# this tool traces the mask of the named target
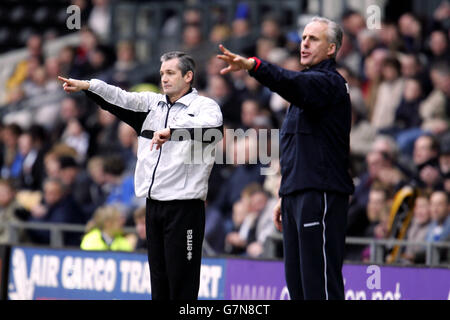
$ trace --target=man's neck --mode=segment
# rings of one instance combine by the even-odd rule
[[[169,96],[168,94],[168,99],[170,104],[173,104],[182,97],[187,94],[192,90],[191,87],[188,87],[188,88],[184,90],[177,94],[176,94]]]

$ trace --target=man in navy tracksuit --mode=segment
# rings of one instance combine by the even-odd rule
[[[344,299],[344,287],[342,275],[346,225],[349,195],[353,193],[354,188],[349,172],[349,137],[351,126],[351,105],[346,82],[336,71],[335,57],[342,42],[342,29],[335,23],[325,18],[315,17],[304,29],[301,47],[301,64],[306,68],[301,72],[289,71],[254,57],[247,59],[230,52],[222,46],[219,47],[224,54],[217,57],[227,62],[229,66],[221,71],[223,74],[243,69],[248,70],[249,74],[291,103],[281,129],[280,140],[280,158],[282,179],[279,194],[281,199],[274,212],[274,221],[277,228],[283,232],[285,271],[287,285],[292,299]]]

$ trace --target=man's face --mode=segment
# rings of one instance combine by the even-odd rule
[[[0,184],[0,208],[3,208],[9,205],[14,198],[14,192],[12,191],[10,187],[5,184]]]
[[[380,219],[381,213],[385,205],[386,198],[384,193],[382,191],[376,190],[371,190],[369,194],[369,200],[367,206],[367,213],[368,219],[372,222],[377,221]]]
[[[437,191],[439,192],[435,192],[431,195],[430,202],[430,206],[431,216],[433,220],[441,222],[445,220],[448,214],[448,205],[447,198],[444,192],[441,192]]]
[[[59,184],[54,182],[47,182],[44,186],[44,196],[45,200],[48,205],[53,205],[55,204],[62,199],[63,194],[61,188]]]
[[[179,67],[179,58],[175,58],[162,62],[160,70],[161,82],[162,88],[164,93],[170,97],[170,96],[179,94],[188,88],[192,79],[192,72],[188,72],[183,76]]]
[[[301,57],[300,61],[303,66],[307,66],[309,67],[317,64],[322,61],[327,59],[334,53],[335,49],[335,45],[328,42],[327,31],[328,27],[325,23],[319,22],[310,22],[305,28],[302,36],[301,49]]]
[[[423,197],[418,197],[415,202],[414,211],[414,217],[415,221],[421,225],[426,223],[429,221],[430,215],[430,208],[429,201],[427,198]]]
[[[416,165],[419,165],[433,158],[437,154],[431,149],[432,142],[430,138],[425,136],[422,136],[417,139],[414,146],[413,155],[413,160]]]

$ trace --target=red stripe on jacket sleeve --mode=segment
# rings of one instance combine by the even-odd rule
[[[252,57],[248,59],[254,59],[256,63],[252,70],[250,71],[257,71],[257,70],[261,64],[261,60],[259,58],[255,57]]]

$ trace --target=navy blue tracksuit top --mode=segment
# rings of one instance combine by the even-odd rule
[[[257,63],[255,68],[248,73],[258,81],[291,103],[282,126],[280,134],[280,160],[282,179],[279,193],[281,197],[296,192],[311,189],[349,194],[353,194],[354,186],[349,171],[350,165],[349,156],[350,152],[351,104],[346,82],[336,70],[336,64],[334,59],[328,59],[300,72],[286,70],[262,60],[256,59]]]

